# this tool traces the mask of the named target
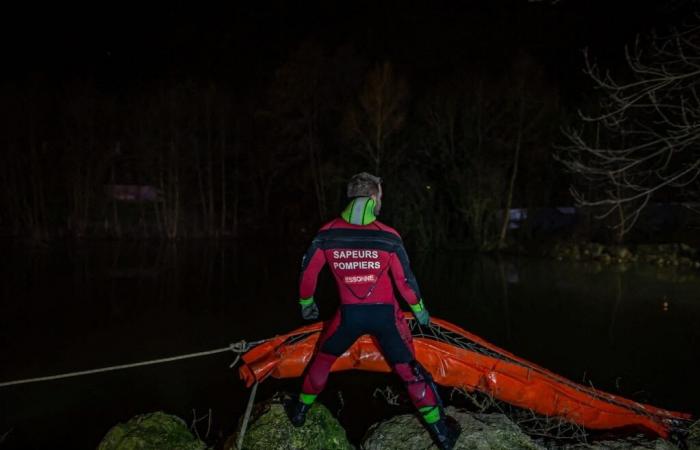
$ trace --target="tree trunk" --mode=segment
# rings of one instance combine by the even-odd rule
[[[226,226],[227,205],[226,184],[226,155],[227,135],[224,121],[222,120],[221,134],[222,133],[221,139],[220,160],[220,193],[221,194],[219,235],[225,234]]]
[[[202,230],[206,233],[209,227],[208,223],[209,217],[208,204],[204,186],[199,148],[199,143],[197,142],[195,137],[192,138],[195,157],[195,169],[197,173],[197,177],[199,194],[202,211]]]
[[[118,211],[117,200],[114,198],[112,198],[113,216],[113,236],[117,238],[121,238],[121,229],[119,216]],[[111,171],[111,181],[113,187],[116,181],[115,170],[113,165]],[[117,149],[119,148],[119,143],[116,143]]]
[[[324,194],[324,189],[322,176],[320,168],[319,157],[318,159],[315,143],[315,134],[312,119],[310,119],[307,128],[307,142],[312,178],[317,205],[317,210],[319,214],[319,220],[322,221],[326,218],[326,212]]]
[[[501,249],[505,248],[507,235],[510,219],[510,210],[512,206],[512,202],[515,184],[519,167],[519,157],[522,143],[522,139],[524,114],[524,99],[521,94],[518,123],[518,129],[513,162],[513,166],[510,179],[506,201],[500,233],[498,247]]]
[[[211,237],[215,235],[215,227],[214,194],[214,185],[213,162],[212,133],[212,122],[211,113],[210,96],[208,92],[206,99],[206,144],[207,178],[208,210],[207,225],[208,223],[207,232],[208,236]]]

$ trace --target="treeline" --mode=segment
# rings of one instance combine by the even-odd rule
[[[93,80],[75,81],[69,84],[36,81],[1,86],[2,150],[0,158],[0,230],[3,235],[38,239],[103,237],[108,238],[275,237],[284,239],[305,238],[343,207],[345,181],[352,174],[366,169],[385,179],[385,220],[400,229],[417,247],[434,248],[453,244],[483,249],[505,244],[509,231],[502,211],[515,207],[537,207],[568,202],[567,177],[550,155],[566,114],[555,82],[548,78],[539,64],[527,54],[520,54],[499,70],[477,67],[458,67],[452,73],[414,74],[400,64],[367,62],[347,48],[329,49],[310,41],[299,46],[273,74],[247,87],[221,80],[191,80],[174,77],[119,89],[102,87]],[[114,186],[146,186],[156,197],[127,200],[114,197]]]

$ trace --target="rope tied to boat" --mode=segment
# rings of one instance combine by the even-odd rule
[[[0,388],[24,384],[55,380],[107,372],[145,366],[177,361],[227,352],[231,351],[236,354],[236,359],[228,366],[233,369],[240,359],[242,354],[254,347],[270,339],[264,339],[262,340],[248,342],[244,340],[232,343],[225,347],[210,350],[191,353],[169,357],[155,359],[132,363],[111,366],[87,370],[77,371],[53,375],[22,379],[4,382],[0,383]]]
[[[264,341],[259,341],[256,343],[248,343],[244,340],[242,340],[237,342],[229,344],[229,349],[233,352],[237,354],[235,359],[229,366],[230,369],[234,368],[240,359],[242,354],[246,352],[251,348],[259,343]]]

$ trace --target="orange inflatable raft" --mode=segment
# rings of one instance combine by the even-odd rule
[[[519,407],[529,409],[544,416],[558,417],[590,429],[609,429],[621,427],[641,427],[666,438],[674,428],[687,428],[691,415],[670,411],[639,403],[573,382],[505,351],[466,331],[444,320],[433,318],[429,327],[420,327],[408,313],[406,316],[412,331],[417,360],[431,372],[435,381],[440,385],[482,392]],[[275,337],[253,348],[242,356],[243,363],[238,372],[248,387],[271,376],[277,378],[300,377],[314,353],[324,323],[318,322]],[[364,335],[333,364],[332,372],[354,369],[378,372],[391,372],[389,367],[371,337]]]

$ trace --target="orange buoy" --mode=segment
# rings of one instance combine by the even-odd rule
[[[432,375],[435,381],[440,385],[482,392],[495,398],[548,417],[558,417],[590,429],[609,429],[629,426],[644,428],[666,438],[673,428],[687,426],[691,416],[685,413],[670,411],[637,402],[573,382],[512,354],[444,320],[433,318],[429,327],[420,327],[410,314],[406,314],[413,336],[416,358]],[[249,387],[269,377],[286,378],[301,376],[314,353],[324,323],[318,322],[276,337],[253,348],[242,356],[243,364],[238,371],[241,377]],[[335,361],[331,371],[340,371],[353,369],[377,372],[390,372],[390,368],[370,336],[366,335],[358,339],[351,348]]]

